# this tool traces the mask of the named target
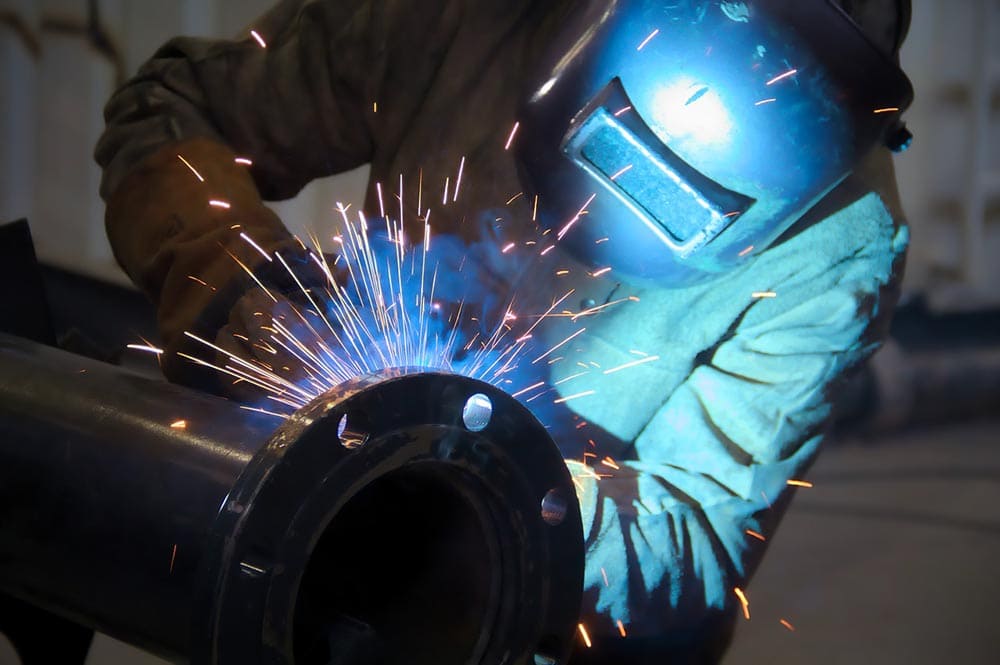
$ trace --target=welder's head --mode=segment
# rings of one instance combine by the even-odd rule
[[[606,0],[575,8],[563,16],[521,107],[517,154],[526,187],[538,196],[539,220],[573,253],[587,262],[668,286],[688,285],[731,270],[769,245],[845,177],[877,144],[899,150],[909,141],[899,116],[912,100],[912,89],[894,57],[909,17],[902,0],[843,0]],[[869,21],[867,34],[853,18],[872,11],[877,4],[901,19],[889,26]]]

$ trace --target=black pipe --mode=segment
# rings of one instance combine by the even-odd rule
[[[268,437],[275,424],[244,416],[237,406],[161,382],[137,377],[114,367],[12,337],[0,336],[0,585],[5,591],[72,619],[165,655],[184,655],[190,647],[191,615],[194,600],[196,569],[218,509],[252,454]],[[171,428],[171,424],[184,419],[189,429]]]
[[[579,512],[568,472],[545,429],[513,399],[491,386],[459,376],[398,370],[359,379],[313,402],[272,431],[278,421],[228,402],[10,336],[0,335],[0,590],[174,660],[225,665],[261,663],[373,663],[417,665],[565,662],[579,611],[583,558]]]

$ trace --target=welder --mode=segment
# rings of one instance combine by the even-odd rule
[[[407,177],[401,199],[410,237],[420,238],[418,174],[450,175],[462,163],[462,205],[434,210],[434,233],[462,238],[487,283],[503,289],[525,282],[548,298],[574,286],[572,309],[589,310],[627,294],[629,303],[594,316],[574,345],[596,367],[609,368],[656,355],[627,372],[600,373],[592,395],[568,401],[552,429],[576,458],[582,422],[599,457],[614,460],[613,473],[579,473],[587,557],[583,623],[595,646],[579,650],[574,663],[716,662],[725,650],[749,580],[799,479],[815,457],[844,375],[876,351],[896,300],[907,241],[889,153],[906,147],[910,137],[899,118],[913,94],[897,63],[909,19],[909,0],[625,0],[373,2],[369,0],[284,0],[233,41],[178,38],[166,44],[111,100],[106,111],[108,127],[98,146],[109,236],[120,264],[157,305],[168,378],[224,393],[228,387],[177,357],[189,329],[251,354],[261,301],[233,257],[266,271],[266,261],[239,236],[246,232],[264,249],[301,256],[301,248],[262,201],[289,198],[311,180],[371,163],[367,209],[379,210],[378,184]],[[568,273],[564,281],[488,260],[498,234],[534,233],[536,221],[557,244]],[[552,364],[548,381],[568,397],[574,367]]]

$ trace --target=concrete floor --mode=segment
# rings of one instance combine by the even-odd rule
[[[1000,422],[996,420],[865,440],[851,439],[831,442],[808,477],[816,487],[800,491],[749,590],[751,620],[741,624],[725,665],[804,663],[812,665],[906,664],[911,665],[996,665],[1000,660]],[[87,665],[158,665],[161,661],[103,636],[97,636]],[[0,665],[16,662],[5,657],[0,643]],[[783,618],[795,627],[794,633],[778,623]]]
[[[1000,428],[999,421],[914,432],[873,441],[845,440],[828,447],[808,477],[816,487],[800,491],[750,588],[751,620],[741,626],[725,664],[806,663],[821,665],[881,663],[987,665],[1000,663]],[[784,617],[797,628],[793,634],[778,623]]]

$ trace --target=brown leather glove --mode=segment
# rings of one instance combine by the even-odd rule
[[[244,360],[313,394],[324,392],[334,381],[323,364],[336,363],[331,357],[340,347],[336,340],[340,330],[335,320],[321,318],[308,299],[301,293],[288,298],[272,289],[251,288],[230,309],[228,322],[217,332],[214,343],[228,354]],[[229,397],[248,403],[258,403],[266,396],[280,398],[279,403],[289,406],[289,401],[297,402],[308,401],[303,391],[287,391],[287,386],[272,377],[264,382],[279,389],[270,391],[251,381],[228,375],[223,391]],[[246,371],[246,367],[221,354],[223,362],[240,371]],[[313,299],[321,307],[326,299],[319,289],[313,288]],[[301,351],[300,343],[322,361],[317,361]],[[250,370],[249,375],[257,379],[263,378]]]
[[[106,230],[118,262],[157,307],[158,323],[165,351],[162,357],[163,372],[171,381],[222,394],[232,394],[232,379],[177,356],[181,352],[216,363],[211,350],[184,335],[187,330],[209,341],[219,340],[219,332],[232,323],[230,315],[236,305],[256,285],[232,256],[257,272],[278,293],[296,288],[279,262],[269,262],[239,234],[245,233],[270,255],[277,250],[310,275],[302,279],[315,282],[316,276],[301,245],[291,237],[277,216],[263,204],[246,166],[237,163],[231,149],[217,142],[201,138],[168,145],[148,157],[128,176],[107,203]],[[246,334],[245,330],[226,329],[226,333]],[[226,348],[239,349],[239,345],[226,344]]]

